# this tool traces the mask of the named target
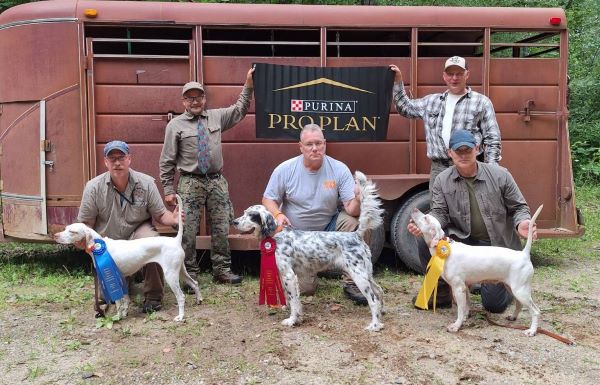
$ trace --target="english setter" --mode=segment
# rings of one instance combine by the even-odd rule
[[[179,210],[179,227],[176,237],[166,237],[162,236],[137,239],[133,240],[115,240],[102,236],[92,229],[82,223],[74,223],[66,226],[65,230],[54,235],[55,242],[63,244],[73,244],[85,241],[86,250],[91,250],[95,239],[101,239],[106,243],[106,247],[123,276],[129,276],[140,270],[146,263],[157,262],[162,268],[165,280],[175,295],[178,306],[178,314],[173,320],[177,322],[182,321],[184,316],[185,297],[179,283],[180,277],[194,290],[197,304],[201,303],[203,299],[197,282],[188,275],[184,262],[185,253],[181,245],[183,231],[182,218],[182,199],[177,195]],[[118,314],[123,318],[127,316],[129,299],[127,295],[116,303]]]
[[[447,257],[443,267],[442,278],[451,286],[453,295],[458,307],[457,318],[455,322],[447,326],[448,332],[457,332],[469,315],[468,285],[481,282],[502,282],[509,288],[516,299],[515,309],[513,314],[507,318],[512,321],[516,319],[523,305],[528,308],[532,318],[530,328],[523,332],[528,336],[534,336],[537,331],[540,311],[537,305],[533,302],[531,294],[531,282],[534,271],[530,258],[530,254],[534,224],[543,207],[542,204],[532,217],[530,222],[527,241],[523,250],[514,250],[502,247],[488,246],[471,246],[460,242],[450,241],[450,253]],[[422,233],[432,255],[436,253],[435,249],[439,241],[444,238],[444,233],[438,220],[431,215],[422,213],[415,207],[410,217]]]
[[[367,300],[372,314],[372,320],[365,330],[378,331],[384,327],[380,320],[383,307],[383,291],[373,278],[370,248],[363,239],[365,232],[381,225],[383,209],[380,208],[381,203],[376,193],[376,186],[362,173],[356,170],[355,177],[360,189],[361,209],[358,230],[351,232],[301,231],[288,228],[275,234],[277,224],[272,214],[263,205],[254,205],[245,210],[244,214],[233,221],[234,227],[243,232],[254,231],[255,236],[261,238],[272,235],[276,242],[275,256],[278,269],[290,308],[290,317],[282,321],[283,326],[292,326],[301,322],[302,314],[298,276],[314,276],[320,271],[340,269],[348,273]]]

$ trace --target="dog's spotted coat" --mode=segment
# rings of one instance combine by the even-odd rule
[[[367,300],[372,314],[372,320],[366,329],[372,331],[382,330],[381,315],[383,308],[383,291],[373,280],[370,248],[363,239],[365,231],[377,228],[382,224],[382,212],[374,184],[366,179],[365,175],[357,171],[355,177],[360,188],[361,202],[361,210],[358,229],[354,232],[301,231],[287,228],[275,234],[277,226],[275,219],[262,204],[249,207],[242,216],[234,220],[233,225],[242,232],[252,231],[258,237],[272,236],[276,242],[275,256],[280,276],[290,308],[290,317],[282,321],[282,325],[291,326],[301,322],[302,310],[299,294],[298,276],[313,276],[323,270],[340,269],[348,273]]]

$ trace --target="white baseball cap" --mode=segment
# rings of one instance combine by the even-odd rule
[[[446,69],[452,66],[457,66],[465,70],[467,70],[466,60],[462,57],[458,56],[455,56],[451,57],[446,60],[444,69]]]

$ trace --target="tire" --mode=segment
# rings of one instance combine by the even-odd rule
[[[382,252],[384,246],[385,240],[385,229],[383,224],[375,229],[371,231],[371,234],[368,246],[371,252],[371,260],[373,267],[378,260]],[[329,270],[318,273],[318,276],[327,278],[332,279],[336,279],[340,278],[342,274],[342,270],[336,269],[332,270]]]
[[[371,252],[371,260],[373,266],[377,262],[382,252],[384,246],[385,240],[385,229],[383,224],[375,229],[371,231],[369,243],[369,247]]]
[[[390,226],[390,236],[397,255],[402,262],[410,269],[420,274],[424,274],[425,270],[425,266],[423,266],[422,261],[428,261],[430,257],[429,251],[422,237],[416,237],[408,232],[407,227],[410,217],[411,210],[415,207],[426,214],[430,209],[430,195],[428,190],[424,190],[413,195],[400,206],[393,217]]]

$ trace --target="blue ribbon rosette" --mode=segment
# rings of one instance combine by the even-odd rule
[[[98,279],[100,283],[104,298],[109,303],[113,303],[127,295],[128,293],[127,283],[107,249],[106,244],[102,239],[95,239],[92,251],[96,268]]]

